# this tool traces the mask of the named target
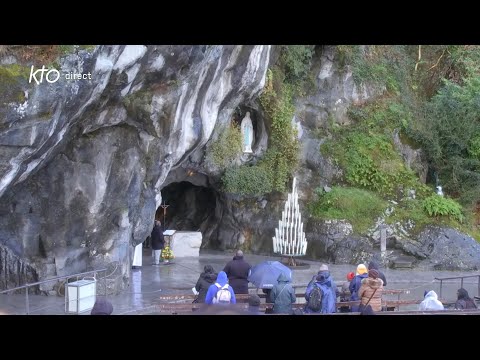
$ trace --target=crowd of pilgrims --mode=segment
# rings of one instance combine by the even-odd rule
[[[322,264],[317,273],[312,278],[305,289],[305,306],[301,309],[293,309],[292,305],[297,301],[294,288],[289,277],[282,273],[278,276],[277,283],[270,289],[262,289],[266,296],[266,302],[273,304],[272,313],[279,314],[320,313],[351,312],[359,312],[363,314],[374,314],[385,309],[382,305],[383,288],[388,284],[386,278],[376,262],[372,261],[368,265],[362,264],[358,265],[355,272],[349,272],[346,276],[346,281],[338,288],[326,264]],[[244,259],[243,252],[239,250],[230,262],[226,264],[223,270],[217,273],[212,265],[205,265],[204,270],[200,275],[193,290],[197,295],[194,302],[215,305],[222,305],[222,302],[235,304],[237,294],[249,294],[248,288],[251,265]],[[438,299],[437,294],[432,290],[424,292],[424,299],[419,306],[419,310],[443,310],[444,306]],[[457,300],[455,304],[455,309],[470,309],[477,308],[474,300],[469,297],[467,290],[460,288],[457,292]],[[250,294],[248,301],[248,312],[260,314],[260,297],[256,294]],[[337,299],[341,302],[361,300],[359,305],[341,306],[337,309]],[[314,306],[315,301],[319,301],[320,306]],[[321,293],[320,298],[315,294]]]

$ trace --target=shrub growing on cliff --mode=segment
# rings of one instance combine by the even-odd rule
[[[343,130],[336,139],[327,141],[320,150],[332,156],[335,160],[344,170],[344,180],[349,184],[356,187],[363,187],[377,192],[383,196],[400,197],[405,196],[399,190],[414,189],[418,197],[423,197],[432,193],[431,189],[420,183],[412,170],[406,168],[400,156],[394,149],[391,140],[385,135],[365,130],[365,132],[358,128]]]
[[[265,114],[266,121],[270,124],[271,131],[268,148],[264,157],[254,166],[245,165],[240,168],[229,169],[222,179],[227,192],[239,194],[253,194],[257,195],[269,193],[273,191],[286,192],[286,184],[298,165],[298,155],[300,147],[296,131],[291,124],[295,109],[293,102],[293,89],[285,80],[281,72],[278,68],[273,71],[269,70],[267,74],[267,80],[264,91],[260,97],[260,101]],[[244,184],[246,174],[251,174],[253,178],[252,182],[259,180],[262,184]],[[246,169],[240,170],[244,166]]]
[[[296,130],[292,125],[292,120],[295,110],[293,102],[293,91],[291,87],[282,81],[282,76],[278,70],[268,72],[266,85],[260,99],[263,108],[267,119],[271,124],[271,134],[269,147],[261,165],[267,169],[273,189],[282,192],[286,190],[285,185],[288,179],[293,173],[298,165],[298,155],[300,147]]]
[[[433,217],[442,216],[447,216],[457,221],[462,222],[464,218],[462,211],[461,205],[455,201],[435,194],[430,196],[423,201],[423,206],[425,210],[429,215]]]
[[[272,185],[270,181],[270,177],[265,168],[258,166],[241,166],[239,167],[233,167],[227,169],[222,179],[225,191],[229,193],[250,196],[258,196],[270,192],[272,188]]]
[[[220,134],[217,140],[213,142],[209,150],[209,153],[213,161],[217,166],[222,167],[226,167],[241,153],[242,149],[242,137],[240,128],[237,124],[232,123]]]
[[[314,53],[314,46],[310,45],[288,45],[282,46],[280,58],[287,82],[292,84],[300,82],[306,79],[311,65],[311,60]]]

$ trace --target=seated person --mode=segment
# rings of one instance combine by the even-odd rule
[[[374,269],[368,271],[368,277],[361,281],[361,286],[358,292],[358,296],[361,301],[361,308],[364,308],[368,305],[370,305],[373,311],[377,312],[382,310],[382,304],[383,282],[379,277],[379,272]]]
[[[111,315],[113,311],[113,305],[107,300],[103,296],[97,298],[95,303],[91,311],[91,315]]]
[[[455,309],[477,309],[477,307],[473,299],[470,298],[468,293],[466,289],[462,288],[459,288],[457,292],[457,300],[455,304]]]
[[[444,306],[443,305],[438,299],[438,297],[435,291],[431,290],[431,291],[426,292],[424,296],[424,300],[420,303],[419,308],[419,310],[427,310],[425,311],[434,310],[444,310]]]

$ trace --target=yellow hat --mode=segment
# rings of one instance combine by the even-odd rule
[[[368,272],[367,267],[363,264],[359,264],[356,271],[357,275],[361,275],[366,273]]]

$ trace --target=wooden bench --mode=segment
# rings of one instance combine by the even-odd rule
[[[193,301],[197,297],[193,294],[183,294],[179,295],[168,295],[160,296],[159,299],[162,300],[172,301],[185,300],[185,301],[189,300]],[[384,289],[383,295],[397,295],[410,292],[408,289]],[[250,294],[255,294],[253,291],[249,294],[236,294],[235,296],[238,302],[247,302]],[[304,298],[305,291],[297,292],[297,290],[295,294],[297,298]],[[261,298],[266,298],[266,294],[262,292],[258,292],[257,295]]]
[[[181,312],[190,312],[201,308],[208,305],[203,304],[181,303],[160,303],[153,306],[158,307],[158,311],[162,312],[163,311],[176,313]],[[410,305],[419,304],[422,300],[411,299],[413,300],[383,300],[381,305],[391,310],[389,312],[390,312],[402,305]],[[337,309],[345,306],[360,305],[360,301],[348,301],[346,302],[337,302],[336,307]],[[162,296],[162,300],[173,300],[172,298],[183,301],[185,296],[191,297],[188,295],[174,295],[172,296]],[[260,303],[260,311],[265,311],[272,308],[273,304],[269,303]],[[235,308],[240,309],[247,309],[248,305],[246,302],[239,302],[237,304],[231,305]],[[295,303],[291,305],[295,309],[300,308],[302,310],[306,303]],[[249,297],[245,293],[238,296]],[[446,304],[451,303],[451,301],[441,301]]]

